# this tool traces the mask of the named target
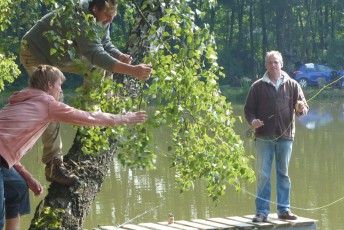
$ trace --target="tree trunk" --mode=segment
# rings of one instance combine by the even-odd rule
[[[281,0],[277,2],[276,3],[275,9],[276,15],[275,21],[276,25],[276,46],[278,50],[285,54],[285,31],[286,33],[285,26],[286,24],[285,17],[286,19],[285,14],[287,11],[288,5],[287,7],[287,2],[283,0]]]
[[[262,35],[262,65],[260,66],[264,66],[265,60],[264,62],[264,58],[268,48],[268,42],[267,27],[265,11],[266,4],[265,0],[260,0],[260,4],[261,4],[260,8],[260,12]]]
[[[66,187],[54,182],[49,187],[47,196],[39,203],[36,209],[34,217],[31,223],[30,229],[81,229],[84,221],[96,196],[100,190],[113,158],[115,154],[115,141],[112,145],[111,151],[105,151],[97,153],[99,156],[85,156],[81,151],[81,146],[78,140],[79,133],[77,133],[72,146],[68,153],[64,158],[64,162],[67,168],[75,173],[79,178],[79,182],[74,186]],[[54,214],[61,218],[61,220],[54,218]],[[41,226],[34,225],[38,220]],[[44,213],[50,210],[48,216]]]
[[[101,189],[103,183],[115,154],[116,146],[116,140],[112,141],[110,151],[100,151],[91,156],[84,155],[81,150],[80,136],[81,134],[77,132],[72,146],[68,153],[64,158],[64,162],[67,168],[72,171],[79,177],[79,181],[76,185],[69,187],[65,187],[53,182],[49,187],[47,196],[41,202],[36,209],[34,217],[31,223],[30,229],[83,229],[83,223],[90,210],[93,201]],[[127,45],[128,49],[128,53],[134,57],[133,63],[140,63],[147,50],[147,38],[150,25],[155,24],[158,17],[161,16],[161,7],[155,8],[146,7],[143,12],[139,13],[130,35],[129,40]],[[137,96],[140,92],[141,88],[138,87],[142,85],[132,78],[128,78],[118,75],[115,80],[123,82],[131,97]],[[159,5],[156,2],[155,6]]]

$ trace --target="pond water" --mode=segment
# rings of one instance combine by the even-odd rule
[[[231,186],[217,207],[204,193],[204,185],[200,182],[196,182],[193,189],[184,193],[180,193],[174,181],[174,170],[169,167],[168,155],[161,155],[157,160],[157,169],[150,171],[130,170],[122,166],[115,160],[109,171],[109,175],[104,182],[102,190],[96,198],[91,211],[84,224],[84,229],[91,229],[99,225],[107,225],[118,226],[124,223],[133,223],[167,221],[168,213],[174,213],[174,220],[232,216],[254,214],[255,184],[243,183],[241,192],[237,192]],[[293,153],[289,170],[292,183],[291,199],[292,211],[297,215],[318,220],[318,229],[327,230],[343,229],[344,221],[342,213],[344,205],[344,191],[343,174],[344,156],[343,152],[344,146],[344,102],[310,103],[311,109],[308,115],[302,119],[297,121],[297,131],[293,149]],[[43,183],[46,190],[49,184],[44,177],[44,166],[41,162],[41,144],[38,144],[22,161],[30,172]],[[245,143],[246,154],[254,154],[253,141],[246,138],[243,132],[249,127],[245,122],[241,124],[238,122],[236,126],[237,133],[241,135]],[[163,130],[158,130],[156,134],[159,152],[166,153],[166,143],[168,139]],[[63,126],[64,148],[69,148],[74,130],[69,126]],[[33,214],[22,217],[22,229],[27,229]],[[43,197],[35,197],[31,195],[32,211]],[[234,105],[235,114],[242,116],[242,105]],[[271,203],[271,212],[276,212],[276,205]],[[255,169],[255,160],[251,164]],[[273,193],[273,202],[275,199],[275,193]]]

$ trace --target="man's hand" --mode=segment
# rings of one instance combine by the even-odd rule
[[[259,119],[254,119],[251,124],[254,129],[258,128],[264,125],[264,122]]]
[[[115,62],[112,68],[112,71],[116,73],[131,75],[131,76],[135,77],[140,80],[144,80],[145,81],[149,79],[152,71],[152,66],[149,64],[143,64],[133,65],[127,64],[123,62]]]
[[[135,65],[134,72],[133,76],[134,76],[141,80],[145,80],[145,81],[149,79],[151,74],[152,68],[153,67],[149,64],[137,64],[139,65]]]
[[[32,176],[19,161],[14,166],[14,167],[16,170],[23,178],[27,184],[30,190],[34,192],[35,196],[38,196],[42,194],[43,192],[43,188],[39,181],[38,181],[34,178]]]
[[[117,57],[118,60],[127,64],[131,64],[132,60],[133,60],[131,55],[125,54],[121,53],[123,54],[119,54]]]
[[[145,122],[148,118],[148,116],[145,111],[140,111],[138,112],[132,112],[121,115],[120,115],[122,119],[122,123],[125,124],[131,125],[133,124]]]
[[[296,111],[299,113],[303,113],[303,111],[305,107],[305,103],[303,101],[299,100],[298,100],[295,106]]]
[[[28,185],[28,186],[32,192],[33,192],[35,196],[38,196],[42,194],[43,192],[43,188],[39,181],[38,181],[32,177],[27,179],[26,180],[26,181]]]

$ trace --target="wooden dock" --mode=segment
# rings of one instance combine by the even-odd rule
[[[122,226],[117,227],[113,226],[100,226],[94,230],[158,230],[204,230],[227,229],[242,230],[259,229],[270,230],[268,229],[289,230],[315,230],[317,220],[302,217],[298,217],[298,219],[289,221],[285,220],[278,219],[277,214],[270,214],[268,218],[268,222],[257,223],[252,222],[253,215],[247,215],[242,217],[236,216],[221,218],[195,219],[190,221],[182,220],[176,220],[171,225],[166,222],[150,223],[126,224]]]

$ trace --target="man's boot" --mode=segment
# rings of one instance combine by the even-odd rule
[[[45,170],[46,180],[50,182],[54,181],[60,184],[68,186],[74,185],[79,179],[76,175],[73,174],[68,172],[68,171],[63,164],[62,160],[58,158],[54,158],[46,165]]]

